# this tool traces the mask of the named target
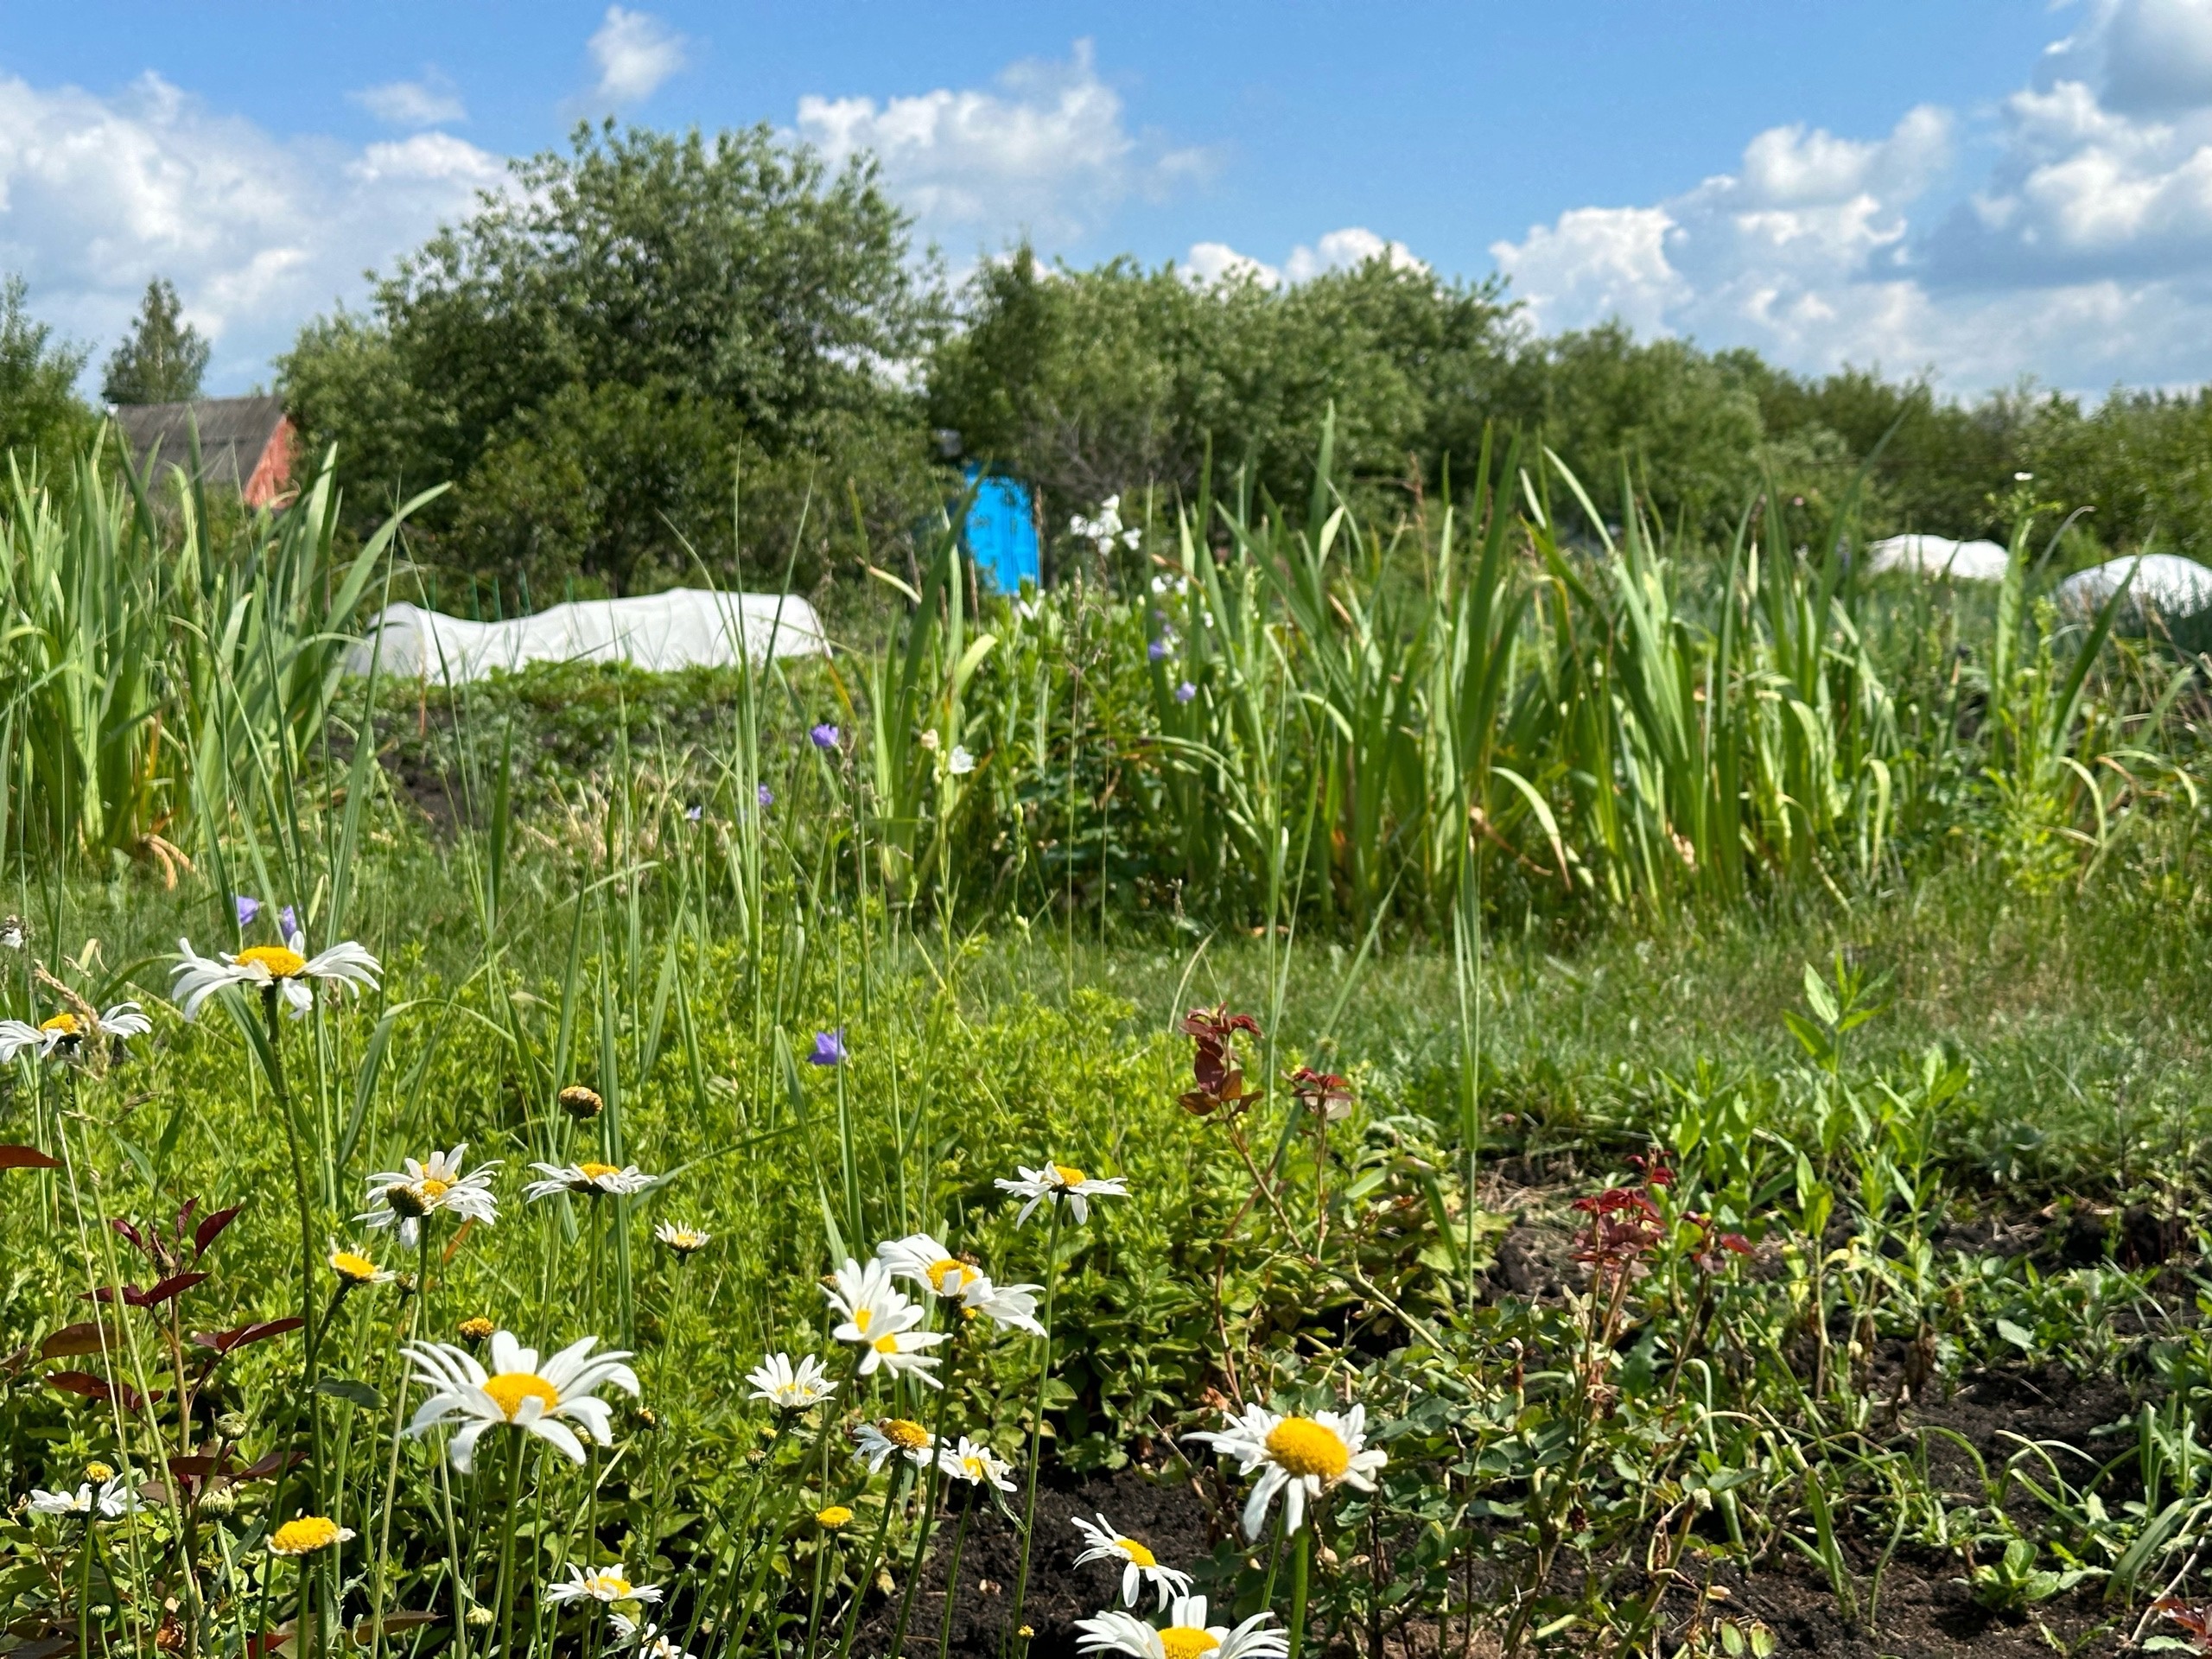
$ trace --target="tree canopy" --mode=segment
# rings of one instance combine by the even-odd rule
[[[185,402],[198,397],[212,347],[194,326],[183,321],[179,297],[170,282],[158,277],[149,282],[131,330],[107,360],[102,390],[103,399],[112,406]]]
[[[766,126],[707,137],[615,128],[579,128],[569,149],[516,163],[511,188],[483,194],[473,217],[440,232],[376,283],[366,315],[342,312],[309,326],[282,365],[290,404],[310,442],[337,442],[346,477],[376,501],[446,478],[461,481],[451,505],[427,520],[454,563],[552,584],[575,575],[619,591],[649,569],[682,567],[682,545],[727,547],[737,456],[751,453],[765,474],[859,442],[861,472],[882,474],[887,457],[921,458],[923,441],[894,372],[927,346],[936,320],[928,272],[908,259],[908,226],[863,161],[832,172],[810,150],[780,143]]]

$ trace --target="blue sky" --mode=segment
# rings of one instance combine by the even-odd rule
[[[1993,0],[1414,5],[1271,4],[932,7],[831,0],[800,7],[582,4],[29,6],[14,3],[0,40],[0,267],[28,276],[34,308],[104,354],[149,274],[169,275],[218,346],[213,379],[225,391],[260,381],[302,320],[364,292],[362,279],[500,180],[505,157],[558,143],[575,119],[607,113],[662,126],[768,124],[837,154],[877,150],[890,185],[957,269],[1024,234],[1078,264],[1126,251],[1210,276],[1240,267],[1285,282],[1382,248],[1459,277],[1507,274],[1535,325],[1573,327],[1619,315],[1640,330],[1759,347],[1793,366],[1929,370],[1961,395],[2030,375],[2069,389],[2212,379],[2212,0],[2084,0],[2056,7]]]

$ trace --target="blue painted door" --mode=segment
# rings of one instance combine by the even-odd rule
[[[1041,586],[1041,563],[1030,489],[1020,480],[996,475],[982,476],[971,464],[967,474],[975,492],[963,528],[967,544],[981,575],[1002,594],[1016,594],[1023,582]]]

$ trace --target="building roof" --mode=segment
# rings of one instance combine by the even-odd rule
[[[149,465],[191,467],[193,428],[197,425],[202,480],[245,493],[275,439],[290,437],[282,397],[276,395],[196,400],[193,402],[118,406],[112,413],[118,429],[130,448],[134,464],[143,473]]]

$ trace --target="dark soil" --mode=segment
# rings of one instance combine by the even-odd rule
[[[1075,1659],[1077,1620],[1118,1604],[1121,1572],[1110,1564],[1074,1565],[1085,1543],[1071,1522],[1077,1515],[1094,1522],[1102,1512],[1123,1533],[1143,1540],[1166,1562],[1186,1565],[1206,1559],[1220,1535],[1213,1504],[1189,1480],[1153,1476],[1131,1466],[1109,1475],[1040,1479],[1028,1594],[1024,1619],[1036,1632],[1028,1650],[1037,1659]],[[969,1509],[965,1539],[962,1541],[950,1649],[965,1659],[998,1659],[1020,1567],[1017,1528],[988,1499],[980,1497]],[[945,1615],[946,1577],[959,1518],[948,1515],[935,1537],[909,1619],[904,1651],[915,1656],[936,1652]],[[896,1591],[879,1601],[863,1624],[856,1652],[887,1654],[898,1619],[900,1594]],[[1148,1613],[1154,1604],[1147,1598],[1137,1611]],[[893,1564],[893,1575],[903,1583],[904,1573]]]
[[[2118,1652],[2141,1610],[2106,1605],[2094,1582],[2015,1618],[1983,1610],[1966,1590],[1967,1566],[1956,1557],[1898,1549],[1872,1590],[1883,1540],[1847,1539],[1862,1605],[1873,1599],[1873,1631],[1846,1623],[1827,1580],[1811,1564],[1786,1548],[1771,1552],[1753,1573],[1721,1568],[1710,1614],[1764,1622],[1779,1637],[1778,1653],[1840,1659],[2011,1659],[2060,1651],[2094,1655]],[[1076,1659],[1075,1621],[1117,1603],[1119,1571],[1103,1563],[1076,1567],[1084,1543],[1071,1520],[1103,1513],[1169,1561],[1188,1567],[1207,1561],[1236,1524],[1234,1512],[1198,1481],[1130,1468],[1109,1475],[1047,1477],[1039,1491],[1037,1535],[1027,1610],[1034,1659]],[[1942,1427],[1973,1443],[1993,1471],[2019,1447],[2007,1433],[2061,1442],[2108,1459],[2107,1431],[2132,1409],[2128,1390],[2110,1378],[2082,1382],[2054,1367],[1980,1373],[1949,1397],[1904,1414],[1903,1427]],[[1019,1535],[993,1503],[973,1504],[961,1551],[949,1651],[963,1659],[1000,1659],[1019,1568]],[[936,1653],[943,1627],[956,1518],[949,1516],[936,1537],[908,1622],[904,1650],[912,1656]],[[1980,1489],[1979,1471],[1953,1440],[1930,1437],[1930,1463],[1940,1484],[1962,1497]],[[874,1599],[855,1651],[874,1656],[889,1652],[900,1604],[897,1591]],[[1697,1590],[1685,1579],[1660,1610],[1669,1654],[1693,1611]],[[1428,1659],[1437,1636],[1432,1627],[1403,1644],[1409,1659]],[[2036,1518],[2024,1510],[2018,1518],[2031,1530]]]

